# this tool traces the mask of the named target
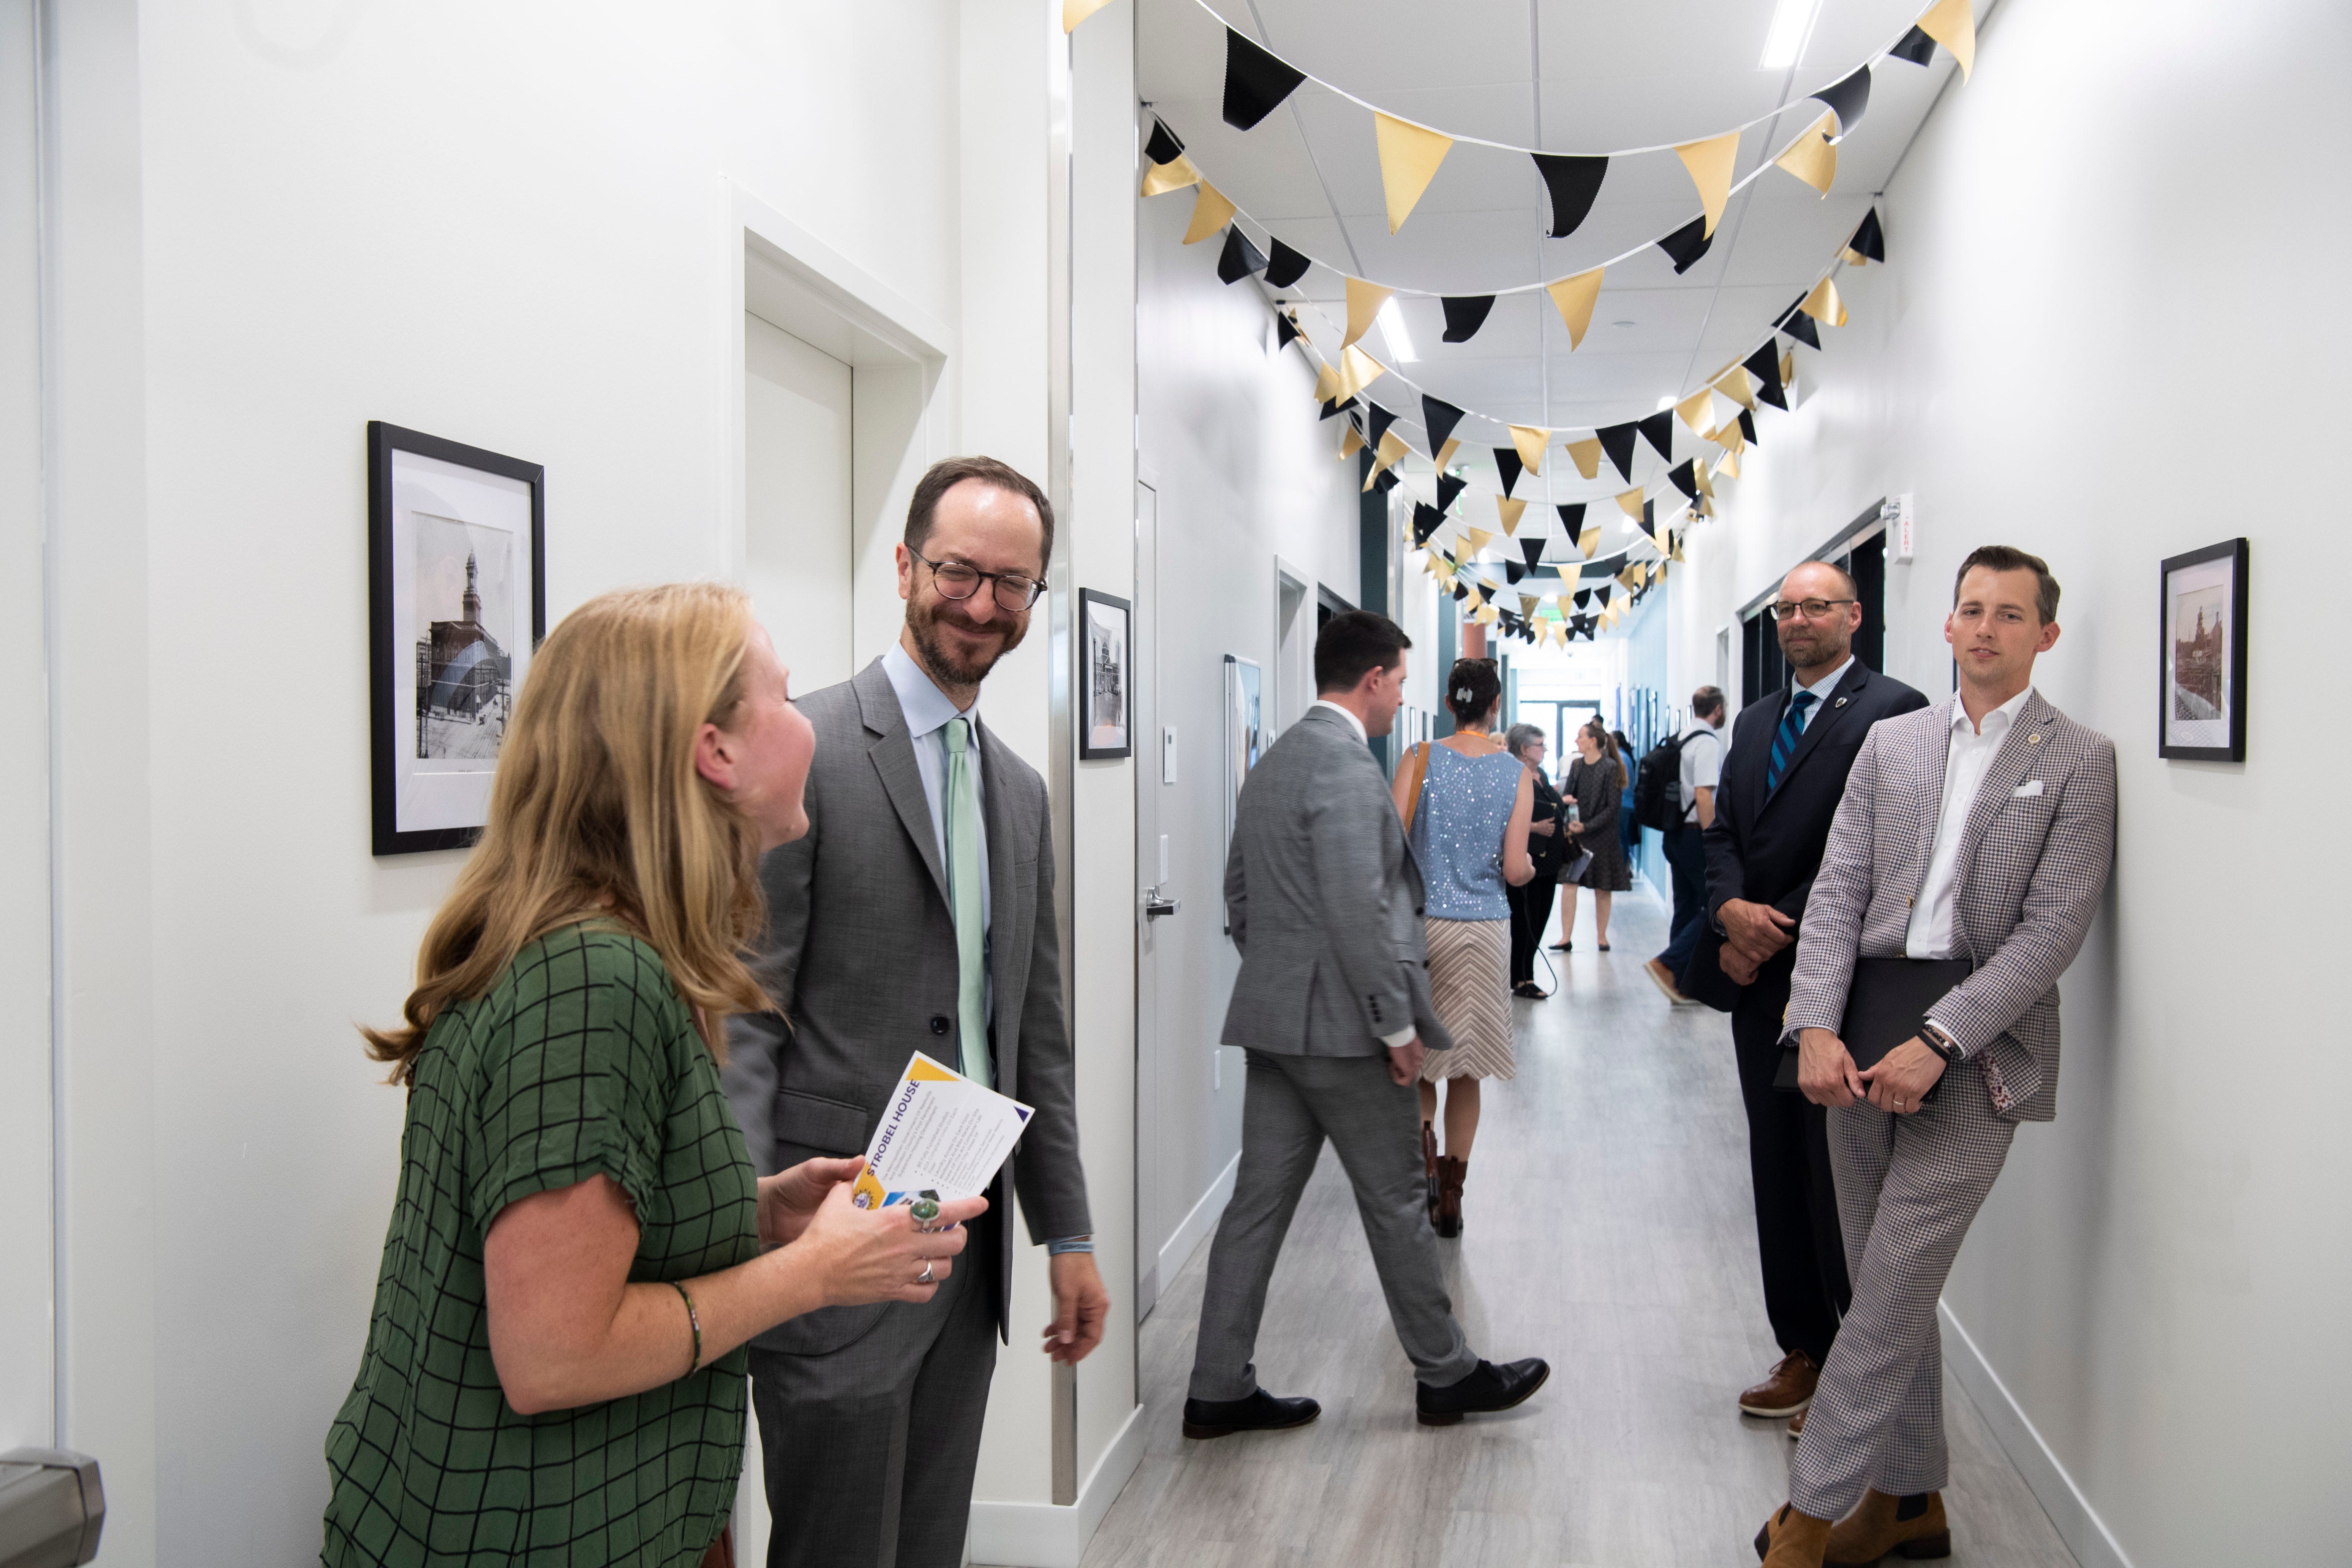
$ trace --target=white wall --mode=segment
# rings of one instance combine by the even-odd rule
[[[2123,15],[2099,0],[2006,0],[1983,31],[1974,82],[1951,89],[1885,196],[1889,266],[1842,276],[1853,323],[1798,360],[1815,390],[1794,416],[1762,416],[1763,445],[1675,579],[1675,690],[1712,677],[1714,632],[1729,611],[1882,493],[1916,493],[1921,558],[1889,571],[1889,667],[1937,698],[1950,689],[1940,625],[1957,562],[1975,544],[2001,541],[2046,555],[2063,586],[2063,638],[2036,676],[2051,700],[2116,741],[2123,822],[2109,907],[2063,986],[2066,1048],[2057,1124],[2026,1129],[1958,1263],[1946,1302],[2018,1405],[1995,1419],[2085,1563],[2194,1564],[2248,1552],[2276,1562],[2339,1558],[2352,1518],[2341,1410],[2352,1390],[2352,1352],[2340,1330],[2352,1259],[2341,1199],[2352,1172],[2337,1112],[2352,1079],[2325,978],[2337,959],[2332,783],[2347,773],[2347,747],[2329,694],[2352,549],[2331,489],[2348,445],[2330,392],[2352,343],[2341,257],[2352,234],[2332,153],[2352,134],[2352,14],[2328,0],[2232,7],[2158,5]],[[2240,533],[2252,541],[2249,760],[2242,765],[2161,762],[2155,753],[2158,561]]]
[[[741,390],[730,180],[961,334],[928,421],[941,450],[983,449],[1044,473],[1043,54],[1054,11],[1045,1],[677,6],[177,6],[80,0],[58,7],[57,407],[62,705],[64,1259],[59,1293],[67,1442],[100,1455],[108,1474],[110,1563],[296,1563],[316,1554],[325,1429],[355,1370],[395,1176],[401,1099],[362,1056],[353,1023],[395,1016],[421,931],[460,858],[368,855],[364,422],[377,417],[546,464],[550,619],[610,585],[727,573],[739,558],[730,397]],[[1017,1461],[991,1474],[1013,1496],[1045,1496],[1045,1363],[1019,1335],[997,1382],[1015,1417],[990,1427]],[[1038,634],[991,681],[990,722],[1042,763],[1047,638]],[[1042,1260],[1024,1247],[1015,1321],[1045,1321]]]

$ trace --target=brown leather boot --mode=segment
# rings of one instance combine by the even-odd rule
[[[1832,1531],[1832,1522],[1811,1517],[1785,1503],[1766,1523],[1754,1542],[1765,1568],[1823,1568],[1825,1550]]]
[[[1438,1208],[1433,1221],[1437,1236],[1447,1238],[1458,1237],[1462,1229],[1461,1198],[1466,1173],[1466,1160],[1446,1156],[1438,1160],[1440,1194]]]
[[[1432,1122],[1423,1121],[1422,1144],[1424,1160],[1425,1202],[1430,1221],[1434,1226],[1438,1215],[1440,1201],[1440,1184],[1438,1144]]]
[[[1911,1498],[1896,1498],[1872,1489],[1854,1513],[1832,1530],[1824,1553],[1824,1568],[1868,1568],[1892,1554],[1911,1560],[1947,1558],[1951,1554],[1950,1532],[1939,1490]]]

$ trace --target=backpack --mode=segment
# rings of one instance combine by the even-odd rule
[[[1641,759],[1633,792],[1635,822],[1641,826],[1664,831],[1679,823],[1683,816],[1680,795],[1680,756],[1685,735],[1677,734],[1659,742]]]

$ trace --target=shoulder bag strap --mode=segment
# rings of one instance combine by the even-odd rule
[[[1402,816],[1403,829],[1409,839],[1420,795],[1423,787],[1429,758],[1430,742],[1424,742],[1414,746],[1410,752],[1410,785],[1407,801]]]

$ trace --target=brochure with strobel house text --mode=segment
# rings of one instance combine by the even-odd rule
[[[866,1153],[866,1165],[856,1180],[852,1201],[861,1208],[874,1208],[910,1200],[927,1192],[945,1199],[982,1194],[1015,1145],[1033,1112],[1030,1109],[917,1051],[893,1089]]]

